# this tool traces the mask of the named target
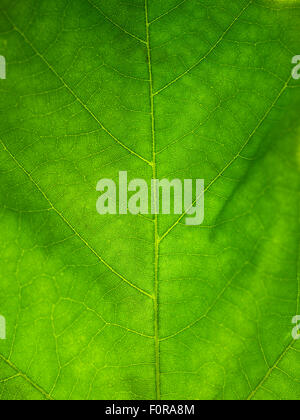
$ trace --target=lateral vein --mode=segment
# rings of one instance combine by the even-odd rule
[[[276,369],[279,364],[283,359],[290,349],[292,349],[292,345],[293,345],[295,341],[293,339],[286,348],[272,366],[271,366],[266,374],[257,386],[250,394],[247,398],[247,400],[251,400],[255,395],[259,389],[259,388],[263,386],[263,385],[270,376],[275,369]]]
[[[101,8],[94,4],[91,0],[87,0],[88,3],[100,13],[104,16],[104,18],[110,22],[113,25],[119,29],[126,34],[140,42],[144,44],[146,44],[146,41],[131,33],[124,28],[119,25],[119,24],[115,22],[104,13]]]
[[[217,41],[209,50],[204,56],[193,65],[177,77],[170,82],[154,93],[154,97],[155,96],[159,94],[163,91],[165,90],[189,73],[195,68],[202,62],[208,58],[208,57],[217,47],[223,40],[224,38],[231,29],[233,26],[239,19],[242,15],[249,7],[253,2],[253,0],[250,0],[250,1],[239,13],[224,32],[223,33],[222,35]]]
[[[137,157],[152,167],[152,163],[142,156],[130,148],[116,137],[111,131],[106,128],[94,113],[83,101],[75,92],[65,81],[62,76],[60,76],[51,64],[47,60],[37,49],[22,31],[18,28],[7,14],[6,12],[3,12],[10,23],[13,27],[16,32],[20,34],[20,35],[24,40],[32,49],[39,58],[43,61],[56,77],[60,80],[63,85],[72,95],[89,114],[98,124],[102,130],[106,132],[114,141],[131,154]]]
[[[181,2],[166,12],[162,14],[156,18],[154,19],[150,22],[149,21],[149,26],[166,16],[170,14],[172,12],[178,8],[188,0],[182,0]]]
[[[0,359],[3,361],[11,368],[17,373],[16,378],[17,376],[21,377],[27,382],[34,388],[42,394],[45,398],[49,400],[53,400],[53,397],[45,391],[42,387],[37,384],[24,373],[18,368],[9,360],[5,358],[1,353],[0,355]]]
[[[241,154],[250,142],[253,137],[262,125],[278,102],[284,92],[287,88],[292,76],[290,76],[271,105],[263,116],[258,123],[238,152],[209,184],[204,191],[204,195],[214,184],[226,171],[241,155]],[[185,211],[169,229],[161,236],[160,241],[163,241],[168,235],[180,222],[186,215],[190,208]],[[201,196],[195,199],[192,205],[193,207],[201,197]]]
[[[53,210],[67,225],[73,232],[89,249],[98,259],[102,263],[112,272],[123,281],[144,295],[152,299],[154,298],[151,295],[128,280],[124,276],[119,273],[99,255],[95,249],[91,246],[89,244],[81,235],[71,224],[59,210],[55,208],[55,207],[49,198],[39,185],[34,179],[31,175],[22,165],[8,149],[0,138],[0,141],[4,149],[10,156],[16,164],[25,174],[43,196],[50,206],[50,210]]]

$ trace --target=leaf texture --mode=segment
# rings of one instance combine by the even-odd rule
[[[7,60],[7,80],[0,80],[0,207],[1,211],[0,312],[7,319],[7,339],[0,341],[0,399],[237,399],[300,399],[300,343],[291,338],[293,316],[300,314],[299,223],[300,162],[299,83],[291,77],[292,57],[300,53],[300,0],[50,0],[0,0],[0,52]],[[205,220],[202,226],[186,226],[183,216],[100,215],[96,211],[96,184],[101,177],[117,180],[119,171],[128,171],[129,178],[205,179]]]

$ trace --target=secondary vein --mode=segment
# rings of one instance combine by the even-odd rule
[[[39,185],[34,179],[31,175],[22,165],[9,150],[0,138],[0,142],[4,150],[6,151],[16,164],[25,174],[43,196],[50,206],[50,210],[53,210],[67,225],[73,232],[89,249],[107,268],[123,281],[133,288],[149,298],[153,299],[154,297],[128,280],[122,275],[119,273],[103,259],[91,245],[82,236],[72,225],[58,209],[57,209],[49,198]]]
[[[204,190],[204,194],[214,185],[217,180],[223,176],[223,175],[241,155],[242,153],[250,142],[259,129],[263,124],[270,114],[282,96],[285,91],[288,87],[292,76],[289,77],[269,108],[267,110],[244,143],[238,152],[226,165],[208,185]],[[185,211],[164,234],[160,237],[160,242],[164,240],[169,234],[180,222],[185,216],[191,207]],[[193,207],[202,196],[198,196],[192,204]]]
[[[31,48],[35,53],[47,66],[56,77],[60,80],[62,84],[72,95],[89,114],[98,124],[101,128],[104,131],[119,145],[130,153],[149,165],[152,166],[152,162],[150,162],[145,158],[133,150],[124,143],[117,138],[112,132],[105,127],[95,114],[83,101],[76,93],[66,82],[63,77],[59,74],[43,55],[38,50],[21,30],[18,28],[7,14],[7,13],[3,12],[15,31],[16,31]]]
[[[196,62],[196,63],[186,70],[181,74],[154,93],[154,96],[160,94],[160,93],[168,88],[179,80],[183,77],[188,74],[194,69],[202,62],[207,59],[223,40],[224,38],[234,25],[249,7],[253,2],[253,0],[250,0],[248,4],[244,7],[234,19],[221,36],[216,42],[203,57]]]
[[[94,4],[91,0],[87,0],[88,3],[100,13],[104,16],[104,18],[110,22],[113,25],[129,36],[144,44],[146,44],[146,41],[140,38],[134,34],[128,31],[110,18],[104,13],[100,7]]]
[[[11,361],[7,359],[1,354],[0,355],[0,359],[13,369],[17,373],[16,378],[17,376],[21,377],[27,382],[35,389],[41,393],[47,400],[53,400],[53,399],[50,394],[49,394],[41,387],[34,382],[30,378],[14,365]]]
[[[249,395],[247,398],[247,400],[252,400],[258,391],[263,385],[271,375],[273,371],[277,368],[280,363],[281,362],[292,347],[295,342],[295,340],[292,340],[272,366],[269,369],[265,376],[264,376],[260,382],[256,387]]]

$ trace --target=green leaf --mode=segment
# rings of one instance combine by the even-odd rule
[[[299,82],[291,77],[293,56],[300,54],[300,0],[78,0],[0,0],[0,53],[7,61],[7,78],[0,81],[0,205],[1,211],[0,314],[6,318],[7,340],[0,340],[0,399],[300,399],[300,342],[292,339],[292,317],[300,315],[299,226],[300,159]],[[200,226],[186,226],[183,216],[99,215],[96,211],[96,184],[101,178],[117,179],[119,171],[127,171],[130,178],[205,179],[205,222]]]

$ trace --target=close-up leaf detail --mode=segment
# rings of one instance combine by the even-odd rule
[[[7,70],[0,81],[0,314],[6,325],[6,339],[0,339],[0,400],[300,400],[300,342],[292,336],[294,316],[300,315],[300,118],[300,80],[293,76],[293,57],[300,55],[300,0],[0,0],[0,52]],[[128,179],[145,179],[150,186],[152,179],[205,180],[205,216],[202,225],[186,225],[185,214],[98,214],[96,204],[100,194],[96,187],[100,179],[118,180],[120,171],[127,171]]]

